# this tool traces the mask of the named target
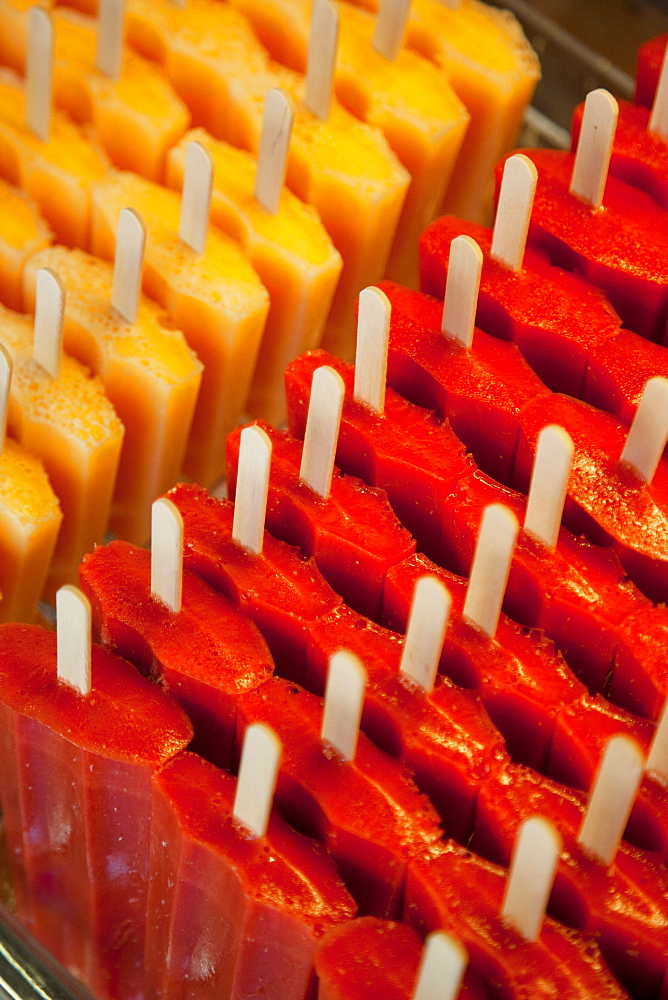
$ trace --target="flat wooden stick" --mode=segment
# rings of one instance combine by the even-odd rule
[[[472,565],[463,615],[490,637],[494,636],[498,623],[519,528],[515,514],[502,504],[491,504],[484,510]]]
[[[668,48],[667,46],[664,56],[648,124],[648,131],[657,135],[662,139],[668,141]]]
[[[272,446],[271,441],[265,431],[254,425],[245,428],[241,431],[232,537],[235,542],[256,555],[262,552]]]
[[[208,149],[199,142],[191,142],[187,144],[178,236],[180,240],[198,254],[204,253],[208,233],[214,168],[213,159]]]
[[[668,379],[658,376],[649,380],[646,384],[625,442],[620,461],[629,463],[646,483],[651,483],[668,438]]]
[[[117,229],[111,304],[127,323],[134,324],[137,318],[142,286],[142,275],[146,235],[146,227],[141,217],[133,208],[122,208],[119,214]]]
[[[166,605],[170,611],[177,613],[181,610],[182,594],[183,550],[183,520],[178,508],[168,499],[163,497],[156,500],[152,506],[151,559],[151,594]]]
[[[430,693],[434,686],[451,608],[451,596],[443,584],[436,576],[426,575],[418,580],[414,590],[400,666],[400,673],[422,688],[426,693]]]
[[[44,8],[33,6],[28,11],[29,23],[28,48],[26,58],[25,103],[24,119],[26,127],[41,141],[45,142],[49,140],[52,106],[54,39],[54,30],[50,15]]]
[[[376,18],[372,43],[374,49],[388,60],[393,61],[397,58],[403,44],[405,29],[410,9],[411,0],[380,0],[378,12]]]
[[[65,299],[65,289],[59,277],[50,268],[41,268],[36,274],[36,289],[33,352],[33,359],[53,378],[58,378],[61,366]]]
[[[569,192],[596,209],[602,204],[618,116],[618,104],[609,92],[603,89],[591,91],[587,96]]]
[[[307,66],[305,82],[304,106],[323,122],[329,118],[331,106],[338,39],[339,23],[338,11],[331,0],[314,0],[311,18]]]
[[[352,761],[355,757],[364,702],[366,683],[366,673],[358,658],[349,652],[342,650],[330,656],[321,733],[322,742],[333,748],[345,761]]]
[[[589,804],[577,839],[585,851],[596,857],[603,865],[609,866],[612,862],[620,844],[644,771],[644,759],[640,748],[636,742],[628,736],[620,735],[609,740],[591,792]]]
[[[538,438],[524,522],[524,530],[539,539],[548,550],[553,552],[556,548],[573,460],[574,450],[573,441],[564,429],[556,425],[548,425],[541,432]]]
[[[345,390],[345,385],[339,373],[329,366],[322,366],[314,371],[300,467],[300,479],[323,499],[327,499],[330,492]]]
[[[5,346],[0,343],[0,453],[2,452],[5,440],[10,388],[13,368],[12,358]]]
[[[91,609],[89,601],[81,591],[70,585],[65,585],[56,592],[57,648],[57,676],[59,681],[75,688],[83,695],[88,695],[91,690]]]
[[[278,88],[273,88],[268,91],[265,101],[260,142],[258,153],[254,193],[256,199],[263,208],[271,214],[275,214],[278,210],[287,168],[287,160],[294,115],[294,108],[288,96]]]
[[[524,821],[518,831],[505,890],[501,913],[502,918],[512,924],[525,940],[531,942],[539,937],[551,891],[562,846],[561,838],[553,825],[542,817],[536,816]]]
[[[360,292],[358,304],[358,314],[354,384],[354,399],[368,406],[376,413],[382,414],[384,409],[391,306],[389,300],[384,292],[374,286],[369,286]]]
[[[270,727],[262,723],[250,724],[245,732],[238,774],[233,811],[233,818],[256,838],[265,836],[267,829],[275,792],[282,749],[279,738]]]
[[[457,1000],[468,961],[468,955],[463,945],[443,931],[433,931],[425,940],[416,983],[411,1000]]]
[[[664,781],[668,781],[668,699],[665,704],[654,734],[646,764],[646,770],[657,775]]]
[[[491,257],[515,273],[521,272],[538,176],[535,164],[523,154],[515,154],[506,161],[498,200],[490,253]]]
[[[445,335],[459,341],[465,348],[470,349],[473,339],[483,257],[482,252],[473,238],[464,235],[455,238],[451,244],[442,318],[442,330]]]
[[[122,73],[124,45],[125,0],[99,0],[98,15],[97,40],[95,58],[95,67],[100,73],[113,80],[119,79]]]

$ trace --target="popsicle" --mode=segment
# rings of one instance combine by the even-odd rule
[[[315,207],[344,264],[327,325],[325,340],[336,353],[351,353],[354,333],[354,303],[359,290],[382,276],[410,178],[389,148],[381,133],[352,117],[335,99],[321,117],[313,111],[307,84],[302,76],[271,62],[244,15],[227,5],[208,0],[192,0],[184,9],[174,8],[168,0],[132,0],[127,7],[128,40],[142,53],[164,63],[168,77],[193,114],[193,120],[219,138],[256,153],[261,133],[262,109],[267,91],[277,86],[293,100],[296,110],[288,158],[286,184],[300,199]],[[317,69],[325,66],[327,58],[320,58]]]
[[[327,853],[312,841],[292,830],[272,808],[266,832],[250,837],[235,815],[236,780],[189,752],[177,755],[154,779],[148,926],[153,948],[147,956],[147,991],[169,999],[185,995],[200,1000],[224,997],[236,1000],[258,995],[275,1000],[302,1000],[312,986],[314,953],[321,933],[354,915],[355,907]]]
[[[6,417],[12,370],[12,365],[7,351],[0,346],[0,621],[33,622],[49,569],[62,517],[60,507],[40,460],[29,454],[5,434]]]
[[[442,202],[468,126],[469,116],[448,82],[447,74],[414,51],[404,48],[390,56],[377,44],[372,15],[347,3],[338,4],[339,30],[334,87],[338,99],[352,114],[382,131],[390,147],[412,177],[386,268],[388,275],[412,284],[417,282],[417,264],[415,250],[420,232],[434,217]],[[247,16],[273,58],[299,72],[305,72],[307,66],[311,8],[309,0],[255,3],[250,0],[234,0],[233,5]]]
[[[179,610],[173,611],[151,589],[151,553],[117,539],[85,556],[78,570],[82,589],[91,602],[95,635],[115,652],[134,663],[144,674],[161,683],[178,701],[192,722],[195,735],[192,749],[217,766],[232,767],[236,714],[236,699],[240,693],[256,687],[273,672],[273,663],[266,644],[252,622],[237,610],[227,598],[212,589],[192,571],[183,570],[182,598]]]
[[[558,868],[550,901],[550,913],[564,925],[577,927],[582,933],[595,935],[608,965],[626,988],[642,995],[661,995],[659,988],[665,976],[665,959],[668,931],[668,914],[664,913],[665,891],[662,887],[666,876],[656,857],[623,843],[609,867],[587,853],[577,841],[585,810],[585,797],[580,793],[569,791],[516,765],[504,777],[492,776],[481,786],[476,817],[476,827],[471,843],[473,849],[496,864],[508,865],[519,822],[526,817],[539,813],[555,823],[563,840],[561,862]]]
[[[151,775],[188,744],[192,734],[191,725],[173,700],[127,663],[98,645],[86,652],[76,639],[86,623],[73,618],[64,623],[63,601],[69,597],[80,615],[85,609],[67,587],[58,598],[59,635],[32,625],[0,625],[1,749],[4,779],[0,790],[4,824],[10,848],[18,912],[25,924],[64,965],[81,977],[98,996],[140,995],[142,989],[149,862]]]
[[[304,555],[313,557],[324,578],[349,606],[371,618],[378,617],[382,601],[383,581],[387,567],[415,551],[415,542],[399,522],[382,492],[334,468],[330,487],[323,496],[308,480],[308,470],[304,466],[306,451],[302,443],[285,432],[277,431],[267,424],[258,422],[272,440],[272,458],[267,509],[266,528],[272,535],[300,548]],[[227,437],[228,496],[234,501],[240,436],[239,428]],[[315,444],[318,454],[316,460],[321,459],[326,445],[322,437]],[[315,432],[319,414],[313,412],[312,423]],[[314,393],[314,398],[326,392],[321,381],[320,392]]]
[[[668,40],[668,34],[661,34],[643,43],[640,47],[638,53],[635,94],[634,99],[635,103],[651,110],[656,94],[656,90]]]
[[[471,119],[442,210],[478,221],[486,221],[491,208],[492,178],[494,167],[501,156],[515,145],[524,114],[540,77],[538,58],[527,41],[518,22],[511,13],[475,0],[462,0],[455,4],[445,4],[437,0],[413,0],[405,31],[405,46],[428,58],[444,71],[453,89],[468,111]],[[355,0],[357,5],[373,11],[379,8],[379,0]]]
[[[22,306],[22,277],[26,259],[33,253],[50,244],[54,236],[34,202],[16,187],[0,180],[0,228],[2,235],[0,242],[0,301],[11,309],[20,310]]]
[[[628,995],[613,978],[593,941],[565,929],[548,917],[543,922],[537,939],[530,941],[499,915],[506,881],[505,871],[476,857],[468,850],[450,843],[444,843],[410,865],[404,919],[421,934],[440,928],[457,935],[467,949],[470,964],[489,987],[517,998],[553,997],[562,994],[575,998],[621,998]]]
[[[202,224],[202,241],[195,249],[182,228],[190,211],[176,193],[126,171],[111,174],[93,189],[93,252],[110,260],[114,255],[119,210],[130,204],[146,222],[147,234],[143,286],[146,293],[162,305],[205,367],[186,452],[184,470],[191,478],[208,486],[224,473],[224,437],[239,421],[245,404],[269,306],[268,295],[240,246],[214,226],[208,226],[208,201],[195,214]],[[207,180],[197,173],[200,163],[206,176],[210,168],[203,148],[192,144],[194,172],[190,175],[196,192],[206,192]]]
[[[180,473],[202,376],[202,366],[179,330],[171,328],[158,304],[138,292],[141,281],[141,251],[138,262],[132,262],[133,248],[142,237],[141,219],[121,213],[115,278],[112,265],[83,251],[56,246],[33,255],[26,265],[24,278],[25,306],[34,309],[36,272],[46,266],[57,272],[67,288],[63,336],[65,350],[100,377],[108,397],[126,429],[111,512],[110,529],[113,534],[135,544],[144,544],[150,536],[150,513],[152,501],[175,482]],[[130,291],[134,274],[137,296],[127,309],[122,290]]]
[[[328,846],[347,887],[360,906],[360,912],[391,918],[397,915],[409,859],[438,843],[441,835],[436,814],[426,797],[419,794],[402,765],[379,750],[360,733],[357,737],[357,746],[350,760],[321,741],[322,707],[319,699],[287,681],[274,677],[252,693],[241,695],[238,704],[240,732],[250,723],[262,722],[274,729],[283,746],[276,792],[276,805],[292,826]]]
[[[84,553],[103,540],[107,525],[124,433],[124,429],[105,393],[101,381],[76,360],[61,350],[59,336],[62,313],[61,293],[52,272],[42,272],[42,295],[38,286],[36,319],[0,307],[0,326],[3,342],[12,357],[14,371],[8,410],[8,430],[24,448],[41,459],[61,505],[63,519],[48,577],[46,596],[52,599],[56,589],[64,583],[77,581],[77,566]]]
[[[214,178],[210,218],[214,223],[242,244],[269,295],[270,307],[247,402],[248,412],[277,425],[285,419],[285,401],[282,380],[285,366],[294,356],[319,344],[341,271],[342,262],[315,210],[282,186],[280,173],[277,186],[278,204],[270,209],[255,194],[261,174],[280,172],[281,166],[271,159],[276,140],[258,161],[249,153],[213,138],[203,129],[193,129],[169,152],[165,178],[167,186],[179,189],[182,183],[186,146],[189,141],[201,142],[211,153],[214,163]],[[281,95],[272,99],[274,114],[284,115],[285,98]]]
[[[529,232],[529,244],[547,255],[552,263],[577,272],[604,291],[626,327],[651,340],[662,342],[665,332],[667,307],[666,274],[662,267],[665,251],[665,235],[662,224],[663,212],[650,196],[607,172],[616,121],[616,104],[606,91],[593,91],[587,100],[590,113],[583,123],[577,156],[550,150],[525,150],[525,154],[537,167],[539,176]],[[592,133],[599,138],[592,153]]]

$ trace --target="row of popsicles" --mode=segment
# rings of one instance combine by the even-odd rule
[[[304,996],[315,939],[330,922],[351,914],[350,905],[323,875],[324,859],[304,861],[306,850],[274,829],[274,842],[237,834],[229,817],[233,783],[195,757],[176,757],[153,782],[148,887],[140,875],[147,870],[147,771],[164,762],[185,737],[154,695],[94,652],[93,688],[83,681],[81,647],[68,654],[82,694],[55,680],[55,637],[26,627],[3,626],[3,702],[8,705],[7,775],[15,759],[20,783],[28,769],[33,776],[17,809],[8,783],[3,804],[22,903],[31,929],[102,995],[123,996],[141,980],[171,996],[182,995],[185,978],[190,996],[245,996],[259,986],[270,995]],[[320,703],[293,682],[266,679],[272,661],[248,624],[238,623],[224,601],[186,568],[175,604],[148,553],[118,541],[99,548],[82,566],[82,584],[92,599],[97,626],[111,646],[128,651],[187,706],[195,727],[195,748],[235,758],[235,737],[257,721],[274,726],[283,744],[276,794],[285,816],[328,846],[362,909],[396,915],[407,876],[405,916],[421,933],[443,925],[464,939],[472,959],[472,996],[479,996],[481,979],[493,995],[550,996],[557,987],[575,996],[621,997],[591,941],[584,946],[548,920],[534,942],[497,917],[504,886],[501,872],[451,844],[440,844],[436,815],[411,787],[399,766],[360,735],[347,757],[320,746]],[[492,813],[478,812],[478,835],[488,839],[487,851],[504,852],[527,802],[499,822],[499,787],[522,772],[503,755],[475,700],[442,680],[430,695],[400,681],[396,669],[403,641],[337,605],[318,628],[300,616],[304,602],[315,602],[313,566],[267,535],[257,556],[233,540],[239,529],[230,502],[211,500],[201,488],[187,487],[171,494],[184,514],[187,563],[199,547],[219,549],[199,562],[207,576],[227,570],[238,600],[253,606],[257,623],[276,640],[276,617],[311,644],[313,665],[347,634],[361,653],[371,643],[369,721],[379,731],[399,727],[415,760],[431,761],[432,778],[458,800],[447,765],[453,722],[458,735],[453,757],[466,756],[471,726],[486,764],[477,773]],[[519,796],[559,814],[571,862],[562,869],[558,895],[565,903],[576,884],[587,899],[586,933],[601,934],[619,974],[634,983],[634,995],[653,995],[665,978],[665,920],[642,917],[650,882],[661,900],[661,871],[647,854],[625,846],[605,864],[590,859],[574,841],[583,801],[527,774]],[[17,666],[24,659],[31,664],[28,683],[17,685]],[[82,778],[62,787],[55,777],[59,767]],[[87,843],[88,869],[83,879],[75,859]],[[307,903],[294,871],[306,869],[309,883]],[[612,892],[624,899],[621,916],[607,905]],[[145,954],[141,906],[148,894],[148,919]],[[269,850],[274,863],[287,855],[287,869],[261,861]],[[110,931],[120,919],[124,928],[122,946]],[[235,815],[254,830],[247,814],[235,803]],[[71,620],[64,630],[66,644],[76,631]],[[31,838],[24,837],[27,815],[33,816]],[[339,746],[336,721],[327,741]],[[160,752],[144,746],[164,738]],[[101,761],[119,754],[125,765]],[[131,894],[121,875],[131,870]],[[87,809],[77,810],[79,796],[87,797]],[[633,948],[618,948],[632,934]],[[291,586],[291,615],[284,603]],[[83,930],[76,914],[86,910]],[[71,749],[82,740],[86,752]]]

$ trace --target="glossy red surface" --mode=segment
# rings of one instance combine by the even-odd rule
[[[496,996],[530,1000],[562,998],[566,1000],[611,1000],[627,996],[608,971],[593,940],[566,930],[549,918],[545,920],[537,942],[527,942],[514,929],[499,918],[506,872],[451,843],[441,845],[410,865],[404,919],[421,933],[441,928],[458,935],[467,949],[470,964]]]
[[[535,163],[538,171],[538,181],[529,230],[529,245],[545,254],[553,264],[577,273],[604,291],[626,327],[658,343],[664,339],[668,309],[668,235],[663,212],[652,198],[616,177],[608,176],[602,208],[594,209],[568,192],[574,157],[561,151],[528,149],[521,151]],[[503,168],[503,163],[497,167],[497,184]]]
[[[367,485],[360,479],[334,469],[329,497],[324,500],[300,479],[302,442],[288,433],[276,430],[266,423],[258,421],[273,443],[266,520],[266,528],[272,535],[300,548],[304,555],[313,557],[322,575],[347,604],[363,614],[377,618],[381,604],[384,578],[388,567],[415,551],[415,541],[397,519],[383,491]],[[227,485],[230,498],[235,499],[241,428],[237,428],[227,438]]]
[[[146,995],[201,1000],[223,997],[238,1000],[261,996],[270,1000],[303,1000],[311,981],[313,957],[318,938],[327,929],[354,916],[356,905],[345,890],[328,855],[322,848],[289,828],[273,810],[265,837],[252,839],[231,817],[237,781],[191,753],[179,754],[153,781],[153,812],[148,927],[154,946],[148,958]]]
[[[303,439],[308,408],[313,371],[322,365],[331,365],[343,378],[346,390],[336,455],[337,465],[343,470],[385,490],[396,514],[417,541],[420,548],[435,557],[439,549],[442,526],[440,511],[443,501],[459,478],[474,469],[473,461],[446,421],[441,421],[430,412],[409,402],[388,386],[386,390],[384,413],[378,414],[354,399],[354,366],[323,351],[312,351],[294,360],[286,369],[286,387],[290,432]]]
[[[668,883],[665,868],[659,858],[623,843],[612,865],[606,867],[584,853],[576,841],[585,811],[585,796],[564,789],[526,769],[513,767],[504,775],[498,772],[481,787],[472,848],[495,863],[508,866],[520,822],[533,815],[539,815],[554,823],[562,837],[563,849],[550,901],[550,913],[562,922],[596,936],[607,962],[626,987],[641,996],[657,996],[666,975],[665,956],[668,952]]]
[[[323,843],[331,852],[345,884],[359,904],[361,913],[394,918],[398,914],[408,861],[427,846],[437,843],[441,835],[437,815],[426,797],[418,793],[405,768],[394,759],[380,751],[361,733],[354,762],[343,761],[333,750],[324,748],[320,739],[323,705],[317,697],[282,679],[272,678],[256,691],[242,696],[239,701],[239,728],[240,740],[246,725],[263,721],[275,730],[283,747],[275,802],[285,818],[297,829]]]
[[[268,644],[276,665],[293,679],[299,680],[303,671],[306,641],[310,623],[339,606],[342,600],[323,579],[313,560],[304,558],[292,547],[264,532],[263,552],[257,556],[231,540],[234,505],[229,501],[213,499],[202,486],[178,485],[167,494],[180,511],[184,522],[184,565],[198,573],[212,586],[223,593],[256,623]]]
[[[641,45],[638,54],[636,81],[636,86],[634,98],[635,102],[650,110],[655,97],[656,89],[668,39],[668,35],[662,34],[647,41]]]
[[[405,924],[368,917],[362,917],[331,929],[322,940],[316,954],[316,969],[319,979],[318,1000],[376,1000],[381,997],[385,1000],[412,1000],[422,952],[422,942],[416,932]],[[487,994],[483,987],[470,976],[462,985],[457,1000],[485,1000]]]
[[[665,602],[668,595],[668,464],[662,459],[650,485],[646,485],[628,465],[619,462],[628,430],[614,418],[570,397],[555,394],[550,399],[535,399],[524,408],[521,415],[522,431],[515,464],[515,485],[521,490],[527,489],[538,434],[547,423],[555,422],[567,430],[574,442],[575,452],[564,513],[564,523],[576,534],[584,534],[594,543],[614,546],[625,569],[640,589],[656,602]]]
[[[256,626],[227,599],[186,568],[183,573],[181,610],[175,614],[151,593],[151,557],[149,552],[118,540],[104,546],[99,546],[81,562],[79,573],[82,589],[91,602],[95,631],[104,644],[131,661],[146,675],[159,682],[177,699],[193,724],[195,735],[192,749],[216,765],[229,768],[232,764],[236,726],[236,699],[240,693],[258,686],[273,672],[273,662],[267,645]]]
[[[471,236],[484,254],[475,324],[493,337],[514,342],[530,366],[550,389],[583,398],[588,353],[593,346],[606,341],[619,330],[620,320],[602,293],[576,276],[552,266],[537,254],[526,253],[522,269],[517,274],[490,257],[492,234],[485,226],[460,220],[453,216],[443,216],[427,227],[420,239],[421,287],[423,291],[440,299],[444,296],[451,241],[461,235]]]
[[[442,417],[447,417],[454,431],[482,467],[503,481],[508,479],[518,438],[518,416],[523,405],[548,390],[527,365],[514,345],[500,341],[477,329],[474,335],[472,349],[467,351],[459,342],[443,336],[441,329],[442,303],[438,300],[385,280],[378,285],[386,293],[392,308],[387,374],[389,385],[416,404],[434,409]],[[493,425],[494,435],[488,434]]]

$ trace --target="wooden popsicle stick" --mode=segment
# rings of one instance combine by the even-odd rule
[[[233,818],[256,838],[262,837],[266,834],[276,786],[282,749],[279,738],[270,727],[262,723],[250,724],[245,732],[238,774],[233,810]]]
[[[182,594],[183,548],[183,520],[178,508],[167,498],[156,499],[152,506],[151,559],[151,594],[166,605],[170,611],[177,613],[181,610]]]
[[[57,676],[59,681],[75,688],[84,696],[91,692],[91,609],[89,601],[81,591],[70,585],[64,585],[56,592],[57,662]]]
[[[34,5],[28,10],[29,24],[28,46],[26,58],[25,99],[24,121],[27,128],[42,142],[46,142],[49,138],[52,108],[53,67],[54,49],[54,30],[51,18],[46,9]]]
[[[538,438],[524,522],[524,530],[538,539],[550,551],[554,551],[556,547],[574,454],[574,447],[572,439],[564,429],[556,425],[547,425],[541,432]]]
[[[668,438],[668,379],[658,376],[649,380],[646,384],[625,442],[620,461],[629,463],[646,483],[651,483]]]
[[[450,247],[449,260],[441,327],[445,336],[458,340],[466,349],[470,349],[473,338],[483,258],[482,252],[474,239],[468,236],[462,235],[453,240]]]
[[[255,198],[263,208],[271,214],[275,214],[278,210],[287,167],[287,160],[294,115],[294,108],[288,96],[278,88],[273,88],[268,91],[265,101],[261,135],[258,153],[254,192]]]
[[[591,791],[588,807],[577,839],[583,849],[598,859],[606,867],[611,864],[619,846],[644,770],[644,759],[640,748],[636,742],[628,736],[622,735],[611,738],[607,745]]]
[[[391,306],[389,300],[383,291],[373,286],[369,286],[360,292],[358,304],[358,314],[354,384],[354,399],[368,406],[376,413],[382,414],[384,409]]]
[[[0,342],[0,453],[3,452],[6,431],[9,397],[13,367],[12,359],[7,349]]]
[[[519,273],[522,267],[538,176],[535,164],[523,154],[515,154],[506,161],[498,200],[490,252],[491,257],[515,273]]]
[[[321,732],[322,742],[333,748],[345,761],[352,761],[355,757],[364,702],[367,674],[358,658],[348,651],[342,650],[330,656],[325,696],[324,711]]]
[[[603,89],[598,89],[589,93],[586,100],[569,192],[596,209],[602,204],[618,116],[618,104],[609,92]]]
[[[502,504],[491,504],[484,510],[473,560],[463,613],[465,617],[492,638],[495,634],[500,614],[519,528],[518,522],[514,514]]]
[[[434,931],[425,939],[415,987],[412,996],[412,1000],[457,1000],[468,961],[468,955],[462,944],[443,931]]]
[[[238,464],[236,494],[232,534],[233,540],[244,548],[257,555],[262,552],[272,446],[270,439],[264,430],[254,425],[244,428],[241,433]]]
[[[654,734],[646,763],[646,770],[658,776],[664,781],[668,781],[668,699],[665,704]]]
[[[381,55],[392,62],[396,59],[402,47],[406,24],[410,10],[411,0],[380,0],[372,41],[373,48]]]
[[[436,576],[426,575],[418,580],[415,587],[406,632],[406,636],[400,666],[400,673],[422,688],[426,693],[430,693],[434,686],[451,608],[451,596],[443,584]]]
[[[125,0],[99,0],[98,13],[97,40],[95,58],[95,67],[100,73],[113,80],[119,79],[122,73],[124,46]]]
[[[331,0],[314,0],[311,18],[304,98],[304,106],[323,122],[328,119],[331,107],[335,66],[338,42],[339,22],[338,12]]]
[[[146,227],[140,215],[132,208],[122,208],[119,214],[117,229],[111,304],[127,323],[134,324],[137,318],[142,286],[142,275],[146,236]]]
[[[668,141],[668,45],[663,59],[656,91],[648,123],[648,131],[657,135],[662,139]]]
[[[53,379],[58,378],[61,366],[65,296],[65,289],[59,277],[50,268],[41,268],[36,274],[36,289],[33,352],[33,358]]]
[[[179,224],[179,239],[196,253],[202,254],[205,249],[209,223],[214,168],[213,159],[209,151],[200,142],[191,142],[187,144]]]
[[[322,498],[328,499],[330,491],[345,390],[345,385],[339,373],[329,366],[322,366],[314,371],[300,467],[300,479]]]
[[[515,843],[501,911],[502,918],[512,924],[527,942],[535,941],[540,933],[551,891],[562,845],[561,838],[553,825],[541,816],[535,816],[524,821],[519,829]]]

